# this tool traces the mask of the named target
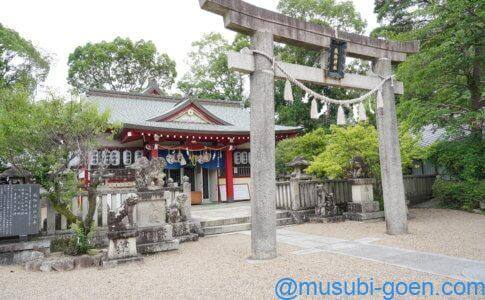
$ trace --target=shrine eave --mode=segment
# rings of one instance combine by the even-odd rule
[[[192,135],[190,134],[203,135],[214,135],[233,136],[248,135],[251,133],[247,130],[233,130],[225,128],[222,130],[213,129],[215,130],[191,130],[169,127],[163,127],[149,126],[133,124],[123,124],[123,132],[135,131],[156,134],[174,133],[175,134],[185,134]],[[274,134],[297,134],[302,132],[303,128],[301,127],[290,127],[292,128],[276,129]]]

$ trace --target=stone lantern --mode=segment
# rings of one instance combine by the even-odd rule
[[[307,177],[306,173],[304,171],[310,164],[310,162],[306,160],[301,156],[296,156],[291,162],[287,164],[287,166],[293,168],[293,171],[291,176],[296,178]]]

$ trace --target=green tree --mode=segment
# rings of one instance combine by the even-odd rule
[[[280,0],[278,6],[278,10],[284,14],[299,19],[318,24],[328,26],[355,33],[362,33],[365,29],[366,23],[355,9],[351,1],[319,0]],[[336,116],[336,110],[333,108],[330,114],[322,117],[318,120],[314,120],[310,119],[310,109],[311,103],[301,103],[304,94],[299,88],[293,88],[295,102],[289,106],[283,99],[284,81],[277,81],[276,86],[275,101],[276,105],[275,109],[278,115],[277,124],[288,125],[302,125],[308,132],[318,127],[328,125],[335,122]],[[303,65],[318,67],[320,66],[320,52],[300,48],[288,45],[279,45],[275,47],[275,54],[286,62]],[[355,97],[361,93],[347,89],[307,85],[315,91],[339,99],[347,99]],[[360,63],[358,60],[349,64],[348,69],[354,71],[364,71],[359,69],[361,65],[366,69],[368,65]]]
[[[279,0],[278,9],[284,14],[293,17],[314,23],[329,26],[350,32],[362,33],[364,31],[367,24],[361,17],[354,7],[352,1],[320,0]]]
[[[307,160],[312,161],[315,156],[325,151],[325,148],[328,142],[326,135],[326,131],[323,127],[301,136],[280,141],[276,146],[276,170],[278,174],[284,174],[290,171],[286,165],[290,162],[297,156],[301,156]]]
[[[433,124],[445,128],[450,136],[457,138],[467,135],[470,129],[481,139],[485,116],[481,70],[484,66],[483,44],[485,37],[485,2],[476,0],[418,1],[376,1],[376,10],[381,21],[386,22],[385,26],[374,31],[374,35],[389,36],[398,39],[419,39],[421,43],[421,50],[399,66],[397,73],[406,86],[405,94],[401,97],[399,108],[400,116],[416,130],[420,130],[424,125]]]
[[[97,147],[98,138],[113,127],[108,121],[108,113],[99,114],[96,107],[86,102],[73,100],[67,101],[61,98],[53,98],[36,102],[31,100],[28,93],[21,90],[0,90],[0,158],[16,167],[17,169],[31,173],[37,181],[47,192],[46,196],[57,212],[65,216],[68,222],[76,224],[83,236],[81,240],[85,241],[90,234],[96,207],[97,186],[102,182],[102,170],[91,174],[90,181],[78,181],[77,176],[79,167],[88,165],[88,157],[90,152]],[[79,190],[87,192],[89,205],[88,212],[84,220],[71,211],[71,199],[77,194]]]
[[[31,42],[23,38],[15,31],[3,26],[0,22],[0,88],[10,88],[19,84],[26,87],[31,91],[34,90],[38,83],[44,81],[49,71],[49,61],[46,55],[42,54],[39,50],[35,48]]]
[[[227,63],[227,52],[231,50],[237,51],[249,45],[248,38],[238,34],[231,45],[220,33],[213,33],[204,34],[201,39],[192,43],[192,49],[188,55],[189,70],[178,83],[178,88],[186,94],[192,93],[196,95],[200,98],[233,100],[238,101],[243,100],[243,84],[242,75],[229,70]]]
[[[68,75],[68,82],[79,92],[84,92],[90,89],[108,89],[118,91],[140,91],[146,87],[151,80],[156,81],[162,91],[167,93],[175,81],[177,75],[176,70],[176,63],[166,54],[158,52],[154,42],[141,40],[134,42],[128,38],[117,37],[111,42],[104,41],[97,43],[88,43],[83,46],[78,47],[69,55],[68,64],[69,68]]]
[[[325,137],[327,144],[324,150],[314,157],[312,164],[307,169],[308,174],[314,174],[319,177],[326,177],[331,179],[340,178],[354,178],[357,167],[354,161],[357,159],[363,162],[365,166],[363,175],[380,178],[380,170],[377,129],[370,124],[360,123],[353,126],[340,126],[332,125],[329,132]],[[422,150],[418,145],[417,139],[409,134],[408,130],[400,130],[400,142],[403,170],[412,166],[414,160],[420,158],[422,154]]]
[[[434,189],[435,195],[448,205],[454,201],[455,205],[450,206],[470,209],[478,206],[478,198],[485,198],[483,176],[469,170],[481,170],[475,153],[481,153],[478,157],[483,160],[484,123],[485,119],[483,81],[481,73],[484,67],[485,55],[483,48],[485,37],[485,2],[477,0],[457,0],[435,1],[414,0],[402,1],[376,0],[375,10],[384,26],[375,30],[372,34],[396,39],[417,39],[421,41],[421,52],[409,57],[397,70],[398,77],[405,83],[405,93],[399,100],[398,110],[400,119],[409,125],[413,130],[418,131],[425,125],[432,124],[445,129],[447,134],[435,149],[431,152],[431,158],[450,173],[453,181],[437,180]]]

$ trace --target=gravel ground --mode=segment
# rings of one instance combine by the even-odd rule
[[[305,224],[295,227],[296,230],[307,233],[352,240],[368,237],[377,238],[376,244],[380,244],[419,251],[430,252],[477,260],[485,260],[485,216],[461,211],[442,209],[410,209],[411,218],[408,224],[410,234],[395,236],[385,234],[386,227],[384,221],[377,221],[359,222],[347,221],[343,223],[323,224]]]
[[[250,250],[250,237],[242,234],[229,234],[202,238],[199,242],[182,244],[179,250],[145,257],[144,264],[132,264],[106,270],[90,269],[60,273],[46,273],[26,272],[20,267],[0,267],[0,299],[20,298],[27,299],[49,298],[62,299],[113,298],[214,299],[263,299],[274,299],[274,285],[279,278],[286,277],[309,280],[352,280],[359,276],[363,278],[372,278],[377,286],[385,280],[410,280],[441,282],[449,279],[383,264],[324,252],[302,255],[291,254],[299,248],[283,244],[278,246],[279,257],[273,260],[256,263],[249,263],[245,260]],[[347,222],[343,224],[308,224],[292,226],[292,230],[350,239],[356,239],[369,236],[383,238],[377,243],[479,259],[483,259],[484,251],[485,216],[445,210],[418,210],[411,213],[416,216],[410,223],[410,235],[399,237],[392,237],[382,234],[385,228],[384,222],[368,223]]]

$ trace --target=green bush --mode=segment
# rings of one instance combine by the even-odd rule
[[[461,139],[452,141],[445,140],[436,144],[429,149],[429,158],[438,166],[444,167],[449,175],[454,179],[462,181],[477,181],[485,179],[485,143],[482,139],[481,134],[477,135],[471,135]]]
[[[91,230],[87,237],[84,235],[84,231],[83,227],[77,224],[72,224],[71,228],[74,232],[74,236],[64,238],[60,238],[55,240],[51,242],[51,252],[62,252],[68,255],[77,255],[88,254],[89,250],[93,248],[90,241],[95,231]]]
[[[440,178],[436,180],[433,186],[433,194],[440,202],[443,207],[457,209],[462,209],[470,211],[479,207],[479,201],[485,199],[485,180],[477,181],[459,181],[445,180]]]
[[[310,161],[312,161],[313,157],[323,152],[327,144],[326,131],[322,127],[311,132],[299,137],[284,140],[279,142],[276,147],[276,170],[278,174],[288,173],[290,170],[285,165],[290,162],[297,156],[301,156]]]
[[[69,245],[70,239],[69,237],[64,237],[66,238],[58,238],[51,241],[50,251],[53,252],[65,252]]]
[[[368,169],[362,175],[376,178],[380,177],[379,149],[378,142],[378,134],[376,128],[372,125],[362,122],[358,124],[346,126],[340,126],[332,125],[329,132],[325,137],[327,145],[313,160],[311,165],[307,168],[307,172],[323,178],[337,179],[346,178],[352,178],[356,172],[356,167],[352,160],[359,157],[364,163]],[[410,134],[408,130],[404,129],[399,132],[401,155],[403,170],[409,167],[413,164],[413,160],[421,158],[423,151],[418,145],[418,139]]]

